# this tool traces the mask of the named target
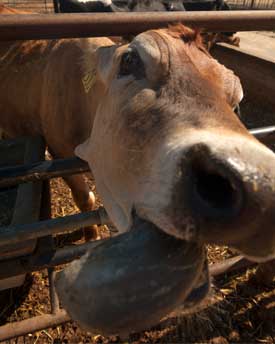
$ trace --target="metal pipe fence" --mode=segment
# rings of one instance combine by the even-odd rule
[[[164,12],[128,13],[91,13],[55,14],[42,15],[37,14],[13,15],[2,15],[0,23],[0,41],[15,40],[65,38],[85,37],[116,36],[121,36],[131,34],[137,34],[150,29],[154,29],[164,27],[181,22],[188,26],[199,28],[212,32],[242,31],[271,30],[275,30],[275,11],[202,11],[200,12],[174,12],[168,13]]]

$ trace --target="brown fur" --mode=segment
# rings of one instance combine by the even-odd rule
[[[173,37],[182,39],[186,43],[195,43],[199,47],[207,51],[210,51],[216,43],[220,42],[224,42],[232,45],[239,46],[240,39],[234,35],[233,36],[229,36],[222,33],[212,33],[201,31],[203,30],[188,28],[181,24],[175,25],[170,25],[167,32]]]
[[[180,23],[179,24],[173,25],[169,25],[167,32],[171,37],[181,39],[186,43],[190,43],[194,42],[197,46],[201,46],[202,44],[201,35],[200,37],[200,32],[198,29],[194,29],[187,27]]]

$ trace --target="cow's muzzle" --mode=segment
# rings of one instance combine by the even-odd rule
[[[238,250],[245,255],[257,261],[261,261],[273,257],[275,253],[275,155],[259,143],[251,140],[244,141],[242,146],[228,140],[227,144],[220,140],[216,142],[212,139],[211,143],[197,143],[184,150],[183,156],[179,163],[170,203],[167,210],[176,232],[176,236],[180,238],[186,238],[186,219],[191,219],[193,227],[193,237],[189,234],[190,240],[206,243],[228,245]]]

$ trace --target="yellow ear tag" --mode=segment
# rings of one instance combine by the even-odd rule
[[[85,93],[88,93],[95,82],[96,78],[96,72],[97,71],[93,70],[89,72],[82,77],[82,82],[84,89]]]

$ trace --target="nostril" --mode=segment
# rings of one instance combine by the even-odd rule
[[[189,167],[190,167],[191,181],[189,190],[191,191],[191,202],[192,200],[194,210],[204,217],[219,219],[225,218],[226,219],[236,216],[241,209],[243,202],[243,189],[241,179],[233,169],[233,168],[226,163],[208,154],[196,154],[192,156]]]
[[[194,176],[195,190],[202,201],[206,203],[211,207],[219,209],[226,209],[232,207],[235,199],[236,193],[231,183],[228,179],[223,176],[216,173],[210,173],[199,168],[195,168],[197,169],[193,170]]]

